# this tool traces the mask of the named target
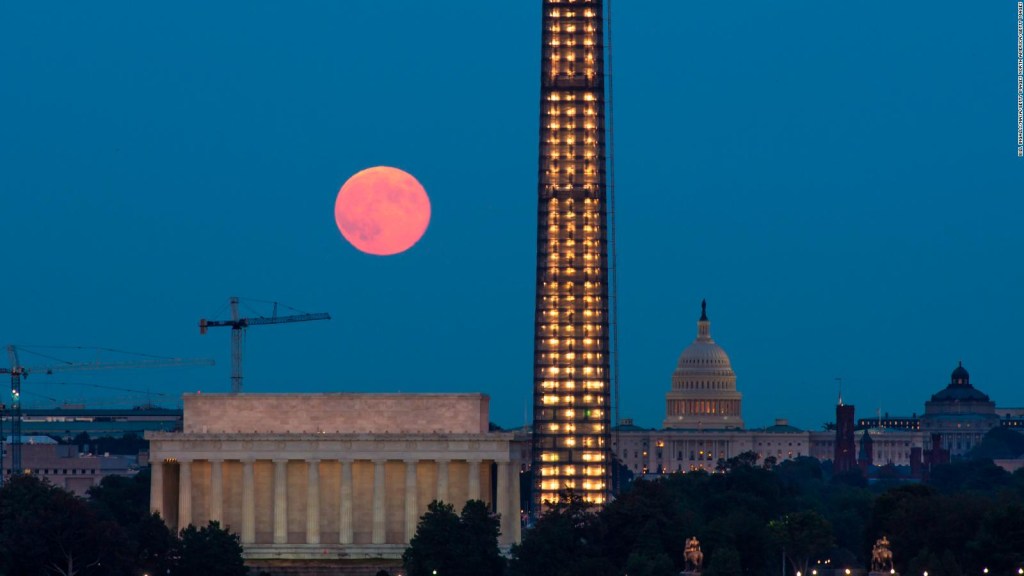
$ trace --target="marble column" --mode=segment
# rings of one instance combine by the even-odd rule
[[[319,459],[311,459],[307,461],[308,466],[307,485],[307,508],[306,515],[307,519],[306,534],[306,544],[320,544],[320,497],[319,474]]]
[[[417,500],[417,466],[418,462],[415,460],[405,460],[405,500],[404,504],[405,512],[405,541],[409,543],[415,534],[419,515],[419,510]]]
[[[218,459],[210,461],[211,467],[211,485],[209,509],[209,520],[221,523],[223,529],[223,461]]]
[[[469,460],[468,485],[468,500],[481,500],[480,487],[480,460]]]
[[[164,471],[164,464],[162,459],[151,462],[151,483],[150,506],[151,512],[159,513],[161,517],[165,517],[164,508],[164,489],[163,485]]]
[[[192,523],[192,505],[191,466],[192,462],[188,460],[181,460],[179,463],[179,485],[178,518],[177,529],[182,530]]]
[[[288,539],[287,527],[287,460],[277,459],[273,460],[275,468],[274,485],[273,530],[273,544],[286,544]]]
[[[510,505],[510,488],[509,483],[510,467],[508,461],[499,461],[497,464],[497,484],[496,488],[497,496],[496,511],[500,516],[500,533],[499,542],[502,544],[508,544],[512,543],[512,522],[513,518],[512,509]],[[518,519],[518,513],[514,517]]]
[[[385,477],[385,460],[374,460],[374,476],[373,507],[372,544],[382,544],[386,543],[385,488],[386,490]]]
[[[522,526],[520,514],[520,482],[521,466],[518,461],[513,460],[511,468],[511,480],[510,495],[512,499],[511,508],[514,512],[515,516],[512,528],[513,541],[517,543],[521,542],[521,530]]]
[[[439,460],[436,462],[437,466],[437,494],[436,499],[446,503],[450,503],[448,484],[449,475],[448,460]]]
[[[255,503],[254,480],[254,463],[252,459],[242,460],[243,468],[242,499],[242,514],[241,541],[242,545],[255,543]]]
[[[340,499],[339,538],[340,544],[351,544],[353,541],[353,486],[352,461],[346,460],[341,460]]]

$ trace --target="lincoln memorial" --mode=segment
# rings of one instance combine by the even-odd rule
[[[184,396],[184,432],[147,432],[151,447],[152,476],[151,506],[174,530],[215,520],[240,536],[247,563],[254,568],[291,573],[315,573],[316,568],[368,565],[395,568],[429,502],[436,499],[454,504],[457,513],[468,499],[485,500],[501,518],[500,544],[507,546],[520,540],[518,451],[511,449],[512,433],[489,432],[489,397],[481,394],[326,394],[188,394]]]

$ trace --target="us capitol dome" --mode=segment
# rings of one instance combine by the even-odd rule
[[[698,323],[697,337],[681,354],[672,377],[672,389],[666,394],[667,414],[662,426],[667,429],[742,429],[741,406],[742,395],[736,389],[736,377],[727,354],[711,337],[709,320],[706,313],[706,301],[701,302],[702,313]]]

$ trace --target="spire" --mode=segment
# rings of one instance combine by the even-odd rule
[[[705,341],[710,340],[710,322],[707,317],[706,312],[706,300],[702,300],[701,306],[702,312],[701,316],[698,322],[698,340],[703,340]]]

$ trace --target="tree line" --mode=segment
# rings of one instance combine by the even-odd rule
[[[37,576],[42,574],[68,576],[172,575],[240,576],[247,573],[238,537],[212,522],[202,527],[190,526],[178,533],[171,532],[160,516],[149,512],[150,475],[148,469],[132,477],[107,476],[83,498],[31,475],[19,475],[8,478],[0,490],[0,576]]]
[[[685,568],[684,545],[691,536],[701,540],[705,576],[778,574],[782,565],[788,575],[820,568],[869,568],[873,543],[883,535],[889,539],[898,573],[949,576],[973,574],[1016,574],[1024,565],[1024,469],[1010,474],[983,457],[934,467],[927,483],[909,482],[895,474],[879,476],[870,486],[859,470],[833,475],[828,464],[806,457],[777,464],[746,454],[720,463],[720,473],[695,472],[635,480],[607,506],[595,510],[569,494],[523,531],[523,541],[504,556],[498,546],[500,521],[483,501],[469,501],[458,514],[450,503],[431,502],[403,558],[408,576],[673,576]],[[149,474],[148,469],[133,477],[107,476],[83,498],[29,475],[11,477],[0,490],[0,576],[153,574],[231,576],[246,574],[239,538],[214,523],[173,533],[158,515],[149,513]],[[1015,436],[1002,443],[1017,451]]]
[[[702,545],[704,576],[769,575],[835,571],[870,569],[872,545],[884,535],[891,543],[895,569],[900,573],[957,576],[969,574],[1015,574],[1024,564],[1024,469],[1010,474],[987,460],[971,460],[935,467],[927,484],[891,477],[869,485],[859,470],[832,476],[829,464],[809,458],[765,464],[748,454],[721,463],[721,473],[694,472],[637,480],[607,506],[596,511],[568,493],[565,501],[552,506],[524,532],[521,545],[513,546],[507,561],[497,552],[498,518],[484,514],[484,504],[470,502],[459,517],[450,505],[435,502],[423,517],[404,559],[408,576],[458,575],[525,576],[674,576],[686,568],[684,549],[687,538],[697,537]]]

